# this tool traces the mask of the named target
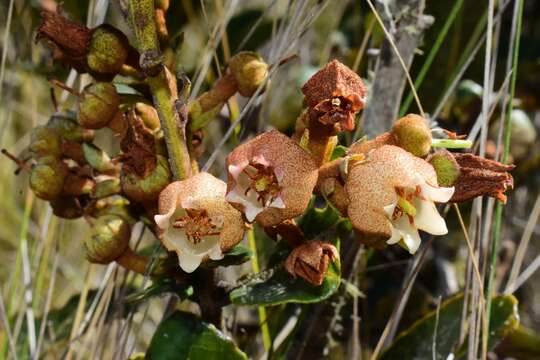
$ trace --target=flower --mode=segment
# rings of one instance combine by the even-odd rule
[[[314,285],[319,286],[321,285],[324,279],[329,263],[335,261],[339,261],[339,253],[333,245],[317,240],[311,240],[295,248],[290,254],[286,260],[284,265],[286,270],[294,277],[299,276]]]
[[[295,142],[277,130],[273,130],[262,134],[235,149],[227,158],[228,169],[227,200],[236,208],[244,213],[248,222],[256,221],[263,226],[274,226],[286,220],[301,215],[307,207],[317,180],[317,168],[311,156]]]
[[[325,125],[338,125],[338,131],[352,131],[355,126],[355,113],[364,107],[366,96],[366,89],[360,77],[353,71],[337,60],[333,60],[322,69],[312,76],[304,85],[302,89],[308,107],[312,109],[319,122]]]
[[[380,245],[382,239],[388,244],[399,243],[412,254],[416,252],[420,244],[419,229],[434,235],[442,235],[448,232],[444,219],[439,214],[434,203],[445,203],[451,198],[454,192],[454,188],[439,187],[435,171],[429,163],[396,146],[390,145],[384,145],[369,153],[367,161],[355,164],[350,170],[345,186],[350,202],[348,208],[348,214],[355,229],[362,235],[366,236],[366,242],[375,246]]]
[[[226,184],[208,173],[202,172],[184,180],[171,183],[161,192],[159,199],[159,213],[154,219],[161,232],[160,237],[163,244],[170,251],[174,251],[178,256],[180,267],[187,273],[193,272],[207,257],[213,260],[218,260],[222,258],[224,253],[240,242],[243,238],[245,227],[241,214],[225,201]]]

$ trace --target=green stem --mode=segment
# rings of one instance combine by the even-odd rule
[[[515,31],[514,47],[512,57],[512,72],[511,77],[509,102],[504,124],[504,145],[502,157],[502,163],[507,163],[509,155],[511,137],[510,124],[511,114],[513,110],[513,101],[515,94],[519,53],[520,40],[522,23],[523,7],[523,0],[518,0],[516,32]],[[498,257],[498,252],[501,234],[502,217],[503,207],[501,203],[497,202],[495,210],[493,230],[493,239],[491,245],[491,255],[486,291],[486,308],[487,324],[484,330],[484,342],[489,335],[489,323],[491,311],[491,307],[492,299],[491,294],[493,290],[495,275],[495,269],[497,265]]]
[[[185,127],[188,115],[182,116],[177,109],[178,92],[175,78],[166,67],[162,64],[162,60],[154,17],[154,0],[130,0],[129,5],[129,20],[135,34],[137,49],[141,55],[140,62],[141,67],[148,77],[147,80],[151,90],[154,104],[157,110],[164,135],[169,157],[169,161],[175,180],[181,180],[189,177],[191,173],[190,158],[186,142]]]
[[[264,347],[267,354],[270,350],[272,341],[267,321],[268,320],[265,307],[263,306],[259,306],[258,311]],[[254,273],[260,273],[260,268],[258,258],[257,247],[253,229],[249,229],[247,236],[249,247],[253,254],[252,263],[252,268]]]
[[[453,7],[435,41],[414,83],[415,89],[418,90],[422,83],[433,61],[445,39],[448,32],[451,26],[454,22],[462,6],[464,0],[459,0],[455,2]],[[400,109],[399,117],[402,117],[408,109],[413,99],[413,94],[410,90],[407,96]]]

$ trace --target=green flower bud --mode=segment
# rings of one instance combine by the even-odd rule
[[[252,96],[256,90],[264,81],[268,73],[268,65],[264,61],[257,53],[244,51],[246,52],[241,52],[232,57],[229,62],[229,69],[236,79],[238,87],[238,92],[242,95],[247,97]]]
[[[142,102],[135,103],[135,110],[137,114],[141,117],[145,126],[152,130],[156,130],[160,127],[160,123],[157,111],[153,106],[147,104]]]
[[[31,140],[29,148],[32,154],[36,157],[48,156],[49,155],[58,158],[62,156],[61,140],[59,134],[55,130],[45,126],[38,126],[33,128],[31,134]]]
[[[72,118],[68,115],[53,115],[47,123],[47,127],[56,130],[60,135],[63,139],[78,142],[92,141],[94,138],[94,131],[84,128],[80,125]]]
[[[114,169],[114,165],[111,161],[107,153],[92,144],[87,143],[83,143],[82,147],[85,159],[88,164],[93,168],[99,172],[106,172],[110,171]]]
[[[69,171],[67,165],[62,161],[51,156],[47,156],[39,159],[36,165],[32,169],[30,175],[30,186],[37,197],[46,200],[52,200],[58,197],[61,193],[63,189],[65,179]]]
[[[425,118],[415,114],[409,114],[404,117],[396,121],[391,131],[395,138],[397,145],[416,156],[421,157],[425,157],[429,152],[431,148],[432,134]]]
[[[69,196],[61,196],[49,202],[53,210],[53,214],[59,217],[67,219],[75,219],[81,217],[83,214],[83,210],[81,206],[78,202],[75,197]]]
[[[120,180],[116,178],[111,178],[113,179],[109,179],[96,183],[94,190],[93,197],[98,199],[107,197],[116,194],[120,193],[121,189],[120,184]]]
[[[105,215],[99,217],[93,225],[91,237],[86,239],[84,243],[88,260],[94,263],[107,264],[113,261],[121,255],[122,255],[128,246],[131,232],[130,226],[128,222],[120,216],[112,215]]]
[[[116,75],[120,70],[124,64],[128,56],[128,39],[122,32],[109,25],[101,25],[93,30],[92,37],[88,48],[87,57],[87,62],[89,70],[96,75]]]
[[[156,154],[157,160],[155,168],[144,178],[141,177],[135,173],[123,170],[121,174],[121,185],[124,192],[129,198],[142,203],[155,201],[158,197],[162,189],[166,187],[170,183],[171,175],[167,159],[163,156]]]
[[[107,125],[113,118],[118,111],[119,99],[115,86],[109,83],[99,82],[87,86],[84,90],[81,96],[78,107],[78,119],[80,124],[84,127],[90,129],[98,129]]]
[[[428,161],[434,168],[437,175],[437,179],[439,186],[450,187],[454,185],[460,174],[460,169],[459,165],[452,154],[448,151],[444,149],[440,149],[433,154],[429,157]]]

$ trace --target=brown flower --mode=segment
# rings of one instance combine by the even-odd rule
[[[353,71],[338,61],[333,60],[309,79],[302,88],[303,93],[307,104],[315,112],[319,122],[325,125],[338,125],[338,131],[349,131],[353,130],[355,126],[354,121],[355,113],[364,107],[366,93],[366,89],[360,77]]]
[[[244,213],[249,223],[255,220],[263,226],[274,226],[286,220],[301,215],[307,207],[317,180],[317,168],[311,156],[295,142],[277,130],[273,130],[262,134],[235,149],[227,158],[228,169],[227,200],[236,208]]]
[[[187,272],[193,272],[207,256],[214,260],[221,259],[223,254],[241,241],[245,230],[245,226],[240,213],[225,201],[226,183],[203,171],[183,181],[177,181],[170,184],[161,192],[159,199],[159,215],[155,216],[156,223],[161,232],[161,240],[166,248],[177,253],[180,267]]]
[[[507,172],[514,169],[515,165],[506,165],[496,161],[487,159],[468,153],[452,153],[459,166],[460,173],[454,185],[455,192],[450,201],[455,202],[465,202],[478,196],[487,195],[495,198],[506,204],[506,195],[504,194],[509,187],[513,189],[513,177]]]
[[[286,260],[284,265],[286,270],[294,277],[299,276],[301,277],[313,285],[320,286],[324,279],[329,263],[335,261],[339,261],[339,253],[333,245],[317,240],[311,240],[295,248],[290,254]]]

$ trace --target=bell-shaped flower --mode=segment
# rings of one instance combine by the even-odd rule
[[[286,220],[301,215],[307,207],[317,180],[318,172],[314,161],[310,154],[288,137],[276,130],[273,130],[262,134],[235,149],[227,158],[228,174],[227,194],[226,199],[236,208],[244,213],[248,222],[256,221],[263,226],[274,226]]]
[[[184,180],[171,183],[161,192],[159,199],[159,214],[155,216],[155,221],[160,231],[160,238],[165,247],[170,251],[174,251],[178,256],[180,267],[186,272],[192,272],[206,259],[218,260],[222,258],[224,253],[240,242],[243,238],[245,230],[245,225],[240,212],[235,209],[225,200],[226,184],[208,173],[202,172]]]
[[[366,161],[356,164],[349,171],[345,186],[350,202],[348,208],[348,214],[355,229],[370,242],[375,245],[380,245],[382,239],[388,244],[399,243],[412,254],[416,252],[420,244],[419,229],[434,235],[443,235],[448,232],[445,222],[436,209],[435,203],[447,203],[454,193],[454,187],[438,187],[436,172],[429,163],[396,146],[390,145],[384,145],[369,153]]]

